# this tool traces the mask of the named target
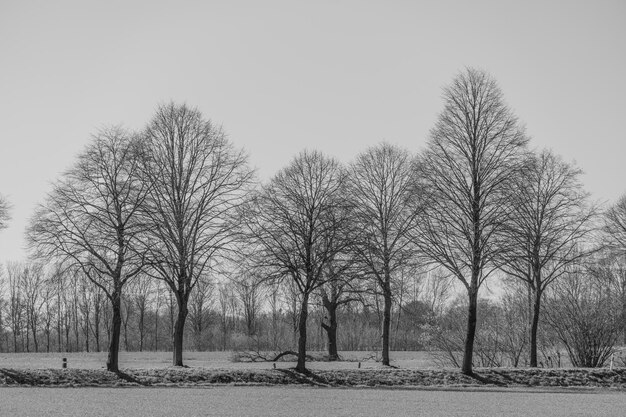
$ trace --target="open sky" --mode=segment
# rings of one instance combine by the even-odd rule
[[[128,1],[45,1],[0,0],[0,192],[13,203],[11,227],[0,232],[0,262],[25,258],[23,232],[36,204],[44,199],[51,183],[68,167],[98,129],[115,123],[139,130],[147,123],[158,104],[172,100],[198,107],[206,117],[223,126],[235,144],[246,149],[261,179],[269,178],[303,148],[319,149],[347,163],[359,152],[384,140],[419,152],[442,107],[441,90],[467,65],[487,70],[497,79],[509,105],[526,125],[533,148],[551,148],[585,170],[584,182],[594,199],[611,202],[626,191],[626,0],[514,0],[262,1]]]

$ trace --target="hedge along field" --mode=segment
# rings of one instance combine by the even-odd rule
[[[0,353],[0,386],[117,387],[207,387],[223,385],[238,386],[260,385],[275,386],[291,385],[325,387],[393,387],[397,388],[426,387],[437,389],[453,387],[462,389],[491,387],[512,388],[540,387],[549,389],[572,388],[626,390],[626,367],[592,369],[556,368],[477,368],[474,376],[463,375],[458,368],[440,368],[429,352],[392,352],[392,367],[383,366],[370,352],[342,352],[343,361],[334,362],[314,361],[306,362],[310,371],[306,375],[294,372],[295,360],[272,362],[233,362],[234,352],[187,352],[185,359],[187,367],[171,367],[171,352],[122,352],[120,358],[121,372],[116,373],[105,371],[106,352],[96,353]],[[62,360],[67,357],[68,369],[62,369]]]

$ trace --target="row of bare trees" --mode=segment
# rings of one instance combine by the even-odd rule
[[[232,148],[221,129],[206,121],[198,111],[173,104],[161,106],[144,132],[135,134],[118,127],[102,130],[79,157],[77,163],[63,175],[35,214],[28,230],[28,238],[35,256],[61,262],[64,268],[78,271],[105,294],[110,302],[113,315],[107,370],[119,371],[118,357],[122,317],[122,298],[125,285],[141,272],[163,281],[172,291],[178,305],[173,337],[173,365],[182,365],[183,332],[187,316],[190,295],[202,276],[207,273],[236,234],[232,211],[243,200],[244,190],[251,178],[251,173],[245,166],[245,156]]]
[[[123,314],[125,290],[133,281],[153,279],[165,284],[175,310],[171,308],[173,364],[181,366],[187,317],[198,336],[206,326],[201,312],[215,285],[210,276],[238,283],[230,290],[245,302],[242,314],[248,336],[255,334],[260,291],[279,286],[291,289],[292,320],[298,353],[297,371],[306,371],[307,330],[311,303],[318,299],[327,316],[320,326],[327,333],[330,357],[337,357],[338,310],[357,301],[366,310],[373,302],[381,313],[381,347],[383,364],[388,365],[393,311],[399,314],[407,278],[430,272],[439,279],[432,281],[431,309],[423,309],[425,315],[444,315],[435,295],[452,276],[465,291],[466,300],[458,305],[466,309],[463,342],[453,353],[464,352],[460,365],[463,373],[472,374],[479,313],[479,291],[492,275],[513,276],[528,292],[532,307],[529,316],[529,365],[538,366],[538,338],[542,315],[542,301],[553,286],[606,246],[593,241],[592,234],[599,230],[599,209],[591,203],[580,182],[581,171],[550,151],[531,151],[523,127],[505,102],[497,83],[486,72],[467,68],[444,91],[444,107],[422,152],[416,154],[386,143],[367,149],[347,166],[317,151],[303,151],[267,182],[257,187],[243,151],[234,148],[221,128],[204,119],[198,110],[172,103],[161,106],[143,132],[135,133],[116,127],[99,131],[71,169],[62,176],[34,215],[27,233],[33,255],[86,280],[106,297],[111,311],[107,369],[117,372],[121,330],[129,316]],[[626,250],[624,202],[608,211],[604,236],[615,254]],[[228,326],[228,293],[219,291],[224,333]],[[270,298],[269,304],[274,317],[279,304]],[[594,269],[584,268],[587,276]]]

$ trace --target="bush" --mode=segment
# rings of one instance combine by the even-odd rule
[[[547,295],[545,304],[546,322],[556,336],[565,347],[572,365],[576,367],[600,367],[604,366],[613,353],[615,344],[619,336],[621,325],[619,319],[620,315],[616,313],[620,311],[619,299],[614,292],[609,282],[601,276],[590,271],[584,271],[579,269],[566,274],[559,280],[555,282]]]

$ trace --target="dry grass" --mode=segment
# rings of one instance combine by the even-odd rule
[[[0,353],[0,368],[31,369],[61,368],[62,357],[68,358],[68,368],[89,369],[101,369],[105,367],[107,352],[93,353],[55,353]],[[212,369],[267,369],[272,365],[265,362],[232,362],[232,352],[184,352],[184,365],[192,367],[200,367]],[[121,368],[157,369],[171,367],[172,359],[172,352],[120,352],[119,361]],[[335,362],[310,362],[311,369],[355,369],[360,361],[363,368],[373,368],[380,367],[380,363],[376,362],[375,353],[369,352],[340,352],[343,361]],[[428,352],[391,352],[392,364],[400,368],[419,369],[439,369]],[[290,367],[295,366],[295,362],[284,361],[276,364],[281,367]],[[326,352],[312,352],[312,354],[321,356]]]

